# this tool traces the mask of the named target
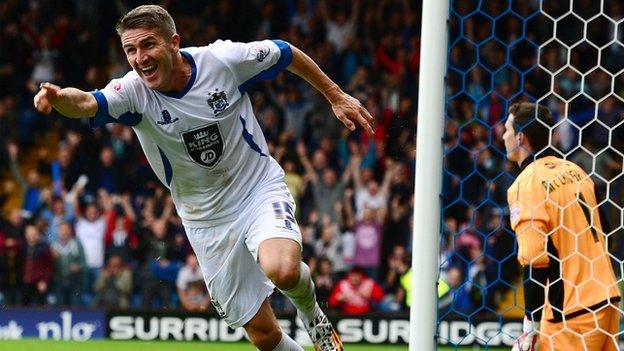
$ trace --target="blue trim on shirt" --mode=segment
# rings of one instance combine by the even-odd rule
[[[89,124],[91,128],[98,128],[103,126],[109,123],[115,123],[119,122],[127,126],[133,127],[139,124],[142,120],[142,114],[138,113],[127,112],[121,115],[116,119],[109,114],[108,109],[108,103],[104,94],[100,91],[95,91],[90,93],[95,97],[98,105],[98,110],[95,116],[89,119]]]
[[[138,113],[127,112],[119,116],[118,121],[127,126],[132,127],[136,126],[137,125],[141,122],[142,118],[142,114]]]
[[[279,40],[273,40],[280,50],[280,57],[276,63],[272,66],[249,79],[241,84],[238,88],[241,94],[244,94],[251,86],[259,81],[264,80],[274,79],[279,73],[289,66],[292,61],[292,51],[290,46],[287,41]]]
[[[253,139],[253,135],[247,131],[245,124],[245,119],[241,116],[239,116],[243,129],[242,134],[243,138],[251,148],[253,150],[257,152],[262,156],[268,157],[267,156],[267,155],[263,153],[260,147],[255,143]]]
[[[180,99],[185,96],[187,92],[191,89],[195,81],[197,73],[197,68],[194,59],[190,53],[183,51],[179,51],[182,55],[189,63],[191,67],[191,76],[189,80],[185,86],[181,91],[168,91],[170,92],[162,91],[158,91],[162,94],[169,97]]]
[[[91,128],[98,128],[103,126],[109,123],[115,123],[116,121],[108,112],[108,105],[105,95],[100,91],[97,90],[90,93],[95,97],[98,107],[97,112],[95,116],[89,119],[89,124]]]
[[[165,175],[165,179],[168,187],[170,185],[172,178],[172,167],[170,162],[167,157],[159,146],[157,146],[159,152],[161,157],[164,169]]]

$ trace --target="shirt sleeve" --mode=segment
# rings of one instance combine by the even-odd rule
[[[292,51],[290,46],[287,42],[280,40],[267,40],[245,43],[219,40],[211,45],[213,50],[224,63],[232,71],[238,82],[241,93],[245,93],[251,85],[259,81],[264,80],[273,79],[282,71],[289,66],[292,60]]]
[[[96,90],[91,93],[96,99],[98,106],[98,110],[95,116],[89,120],[91,128],[97,128],[109,123],[121,123],[128,126],[134,126],[140,123],[142,116],[140,113],[136,113],[134,106],[132,97],[136,95],[137,78],[132,71],[123,77],[118,79],[113,79],[103,90]]]
[[[547,267],[549,264],[549,259],[547,251],[549,219],[546,205],[548,200],[547,195],[543,188],[539,184],[536,186],[530,183],[516,183],[508,190],[508,197],[511,227],[516,234],[518,246],[518,260],[522,266],[530,265],[537,268],[542,267]]]

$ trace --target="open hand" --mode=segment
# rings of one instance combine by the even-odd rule
[[[333,111],[337,118],[351,131],[355,130],[355,126],[354,121],[358,122],[366,131],[371,136],[374,132],[373,127],[374,119],[359,101],[355,98],[341,91],[336,98],[332,99],[331,103]]]

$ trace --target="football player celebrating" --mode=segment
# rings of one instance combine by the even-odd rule
[[[120,79],[114,79],[101,91],[87,92],[43,83],[33,102],[39,111],[49,113],[52,108],[69,118],[89,117],[91,125],[98,127],[111,122],[132,126],[156,175],[170,190],[178,213],[182,219],[189,240],[196,254],[215,308],[230,326],[245,328],[253,344],[261,350],[304,350],[281,330],[267,300],[275,285],[293,302],[317,350],[330,351],[343,349],[340,339],[316,301],[309,268],[301,261],[301,233],[294,218],[295,203],[284,181],[284,171],[270,155],[264,136],[254,114],[247,91],[254,82],[273,78],[285,68],[306,80],[326,97],[337,117],[352,131],[357,123],[372,134],[372,118],[359,101],[345,93],[302,51],[284,41],[276,40],[241,43],[219,40],[207,46],[181,48],[174,21],[165,9],[154,4],[134,8],[118,22],[117,29],[128,62],[133,70]]]

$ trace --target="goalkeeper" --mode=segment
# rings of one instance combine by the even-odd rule
[[[517,103],[510,107],[503,137],[508,159],[520,166],[521,172],[508,191],[508,197],[511,227],[516,233],[518,245],[518,259],[524,269],[524,290],[526,314],[523,325],[523,333],[514,344],[513,350],[558,350],[572,351],[579,350],[594,351],[617,350],[617,338],[620,316],[617,307],[620,297],[615,276],[609,259],[606,241],[603,233],[592,180],[578,165],[549,154],[549,126],[554,125],[550,111],[544,106],[531,103]]]

